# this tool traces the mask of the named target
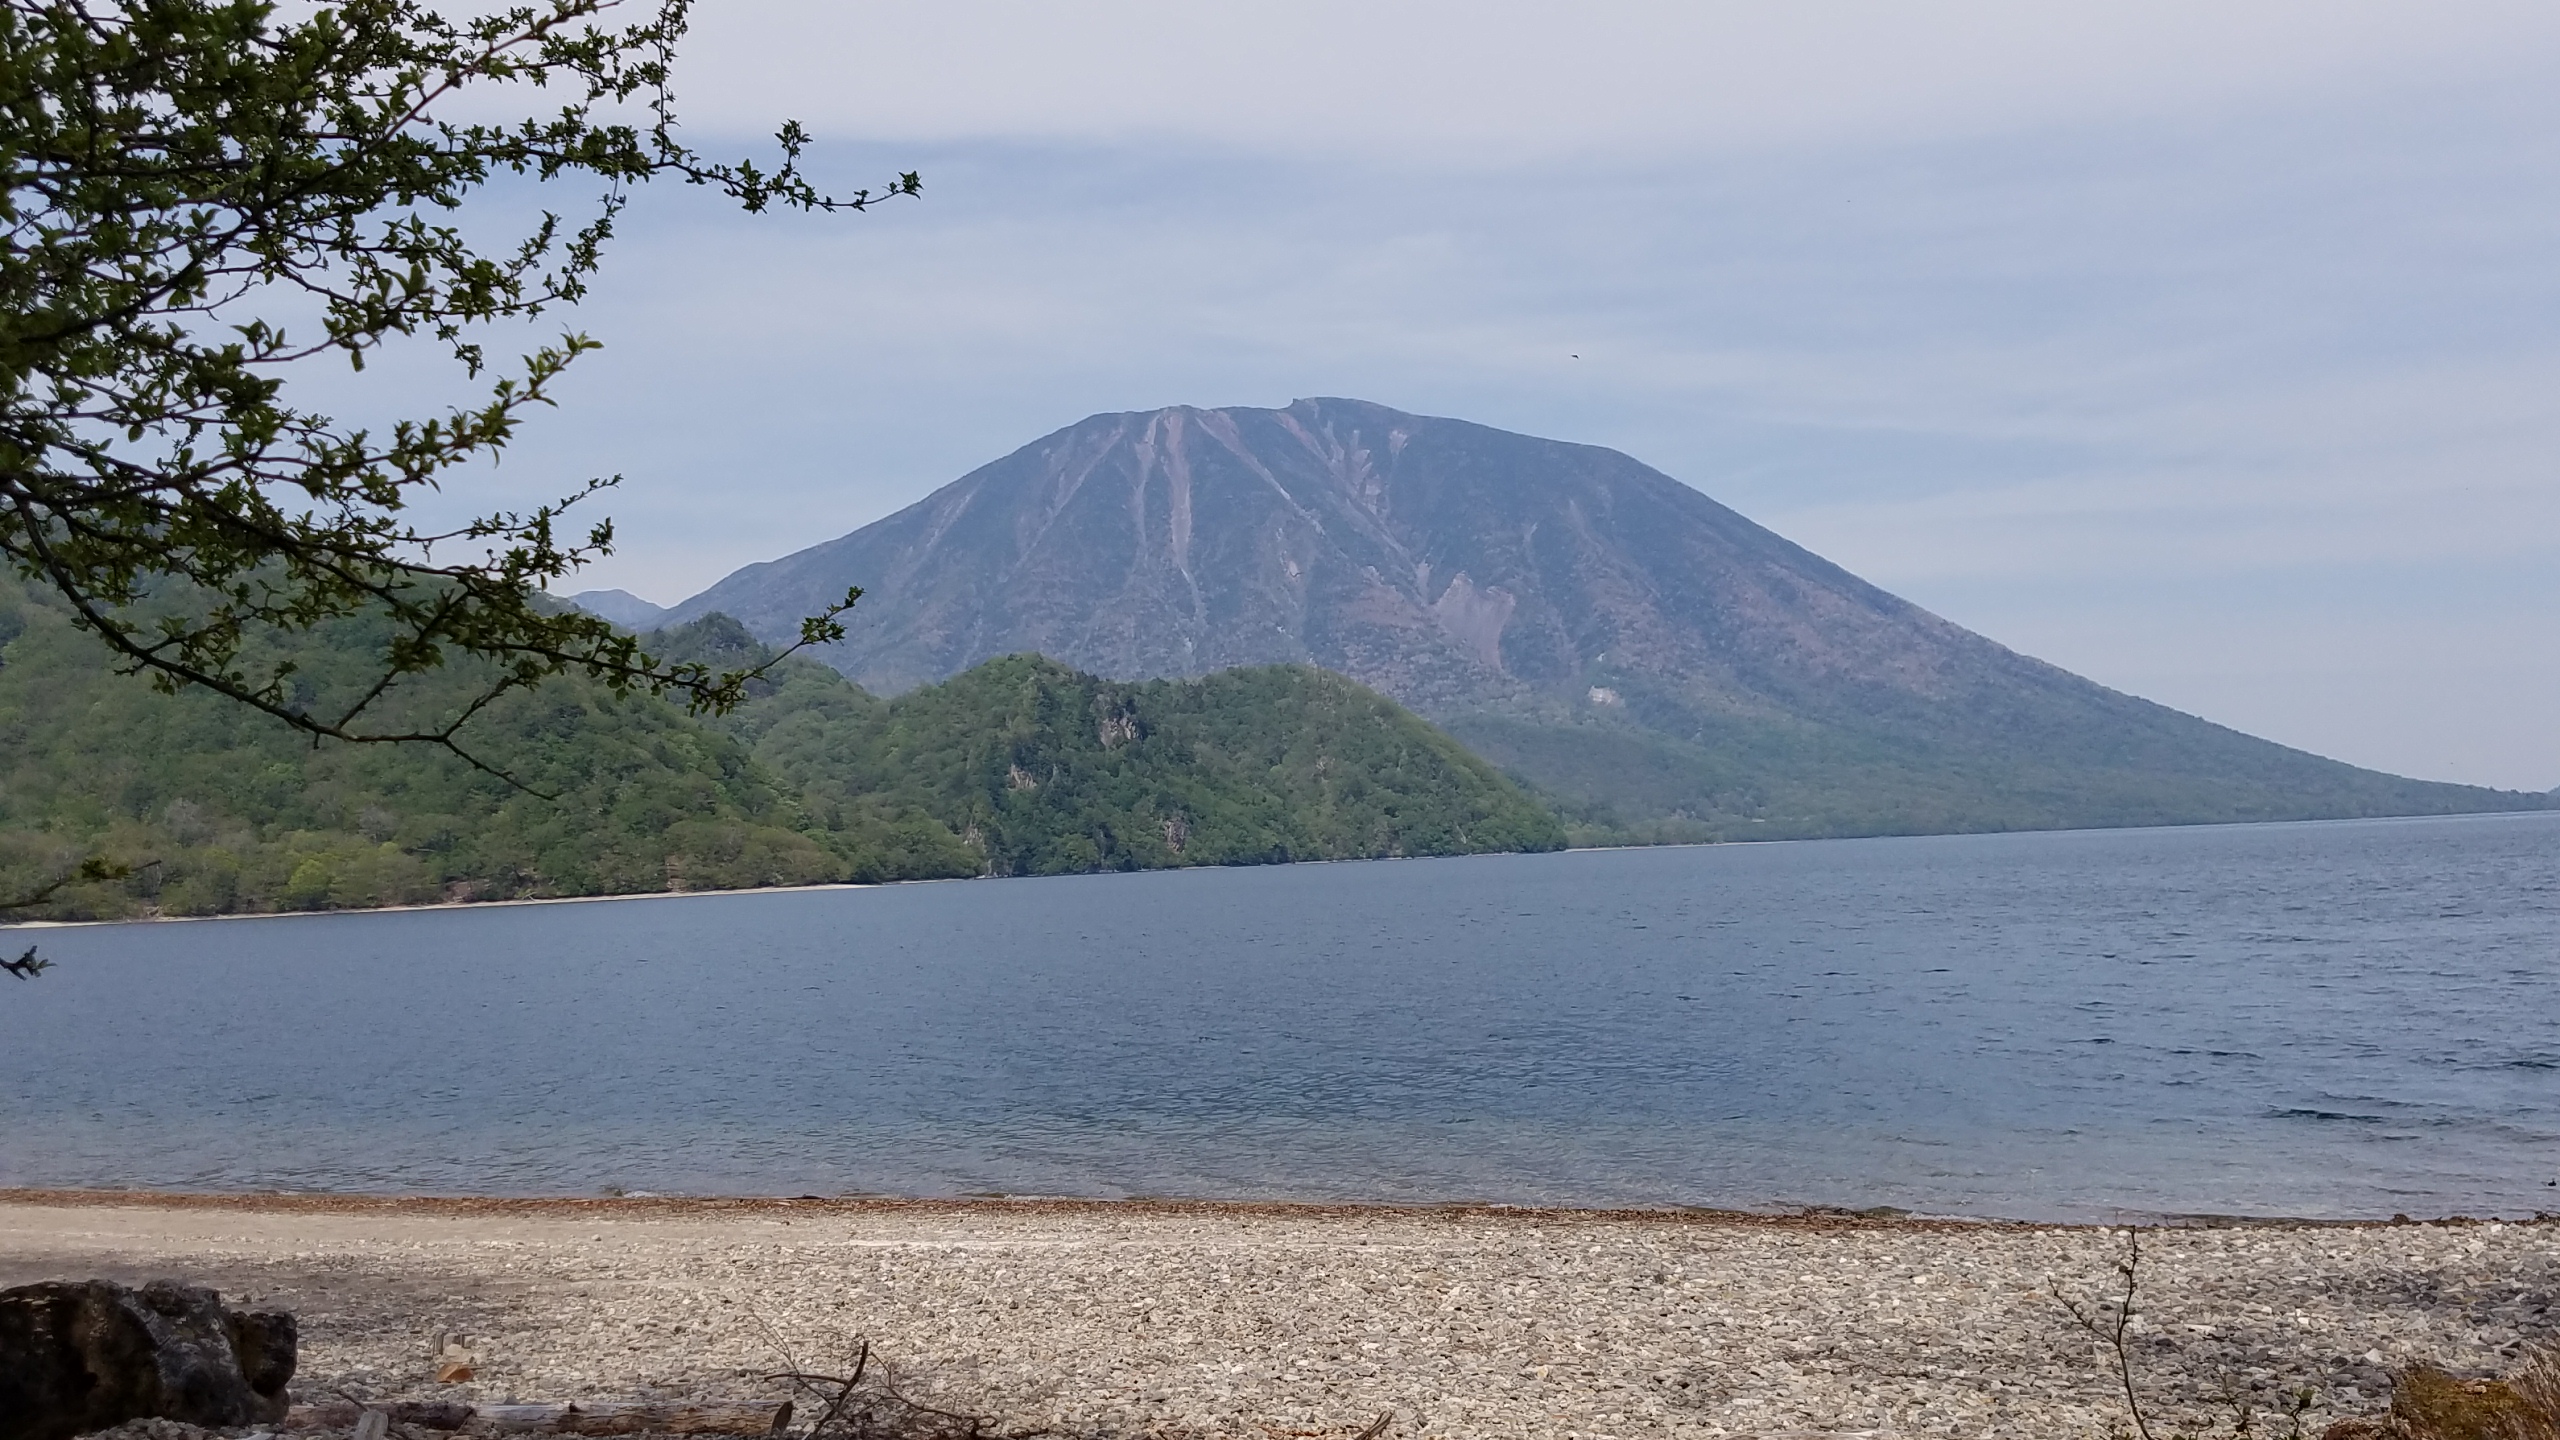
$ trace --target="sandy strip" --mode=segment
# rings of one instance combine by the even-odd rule
[[[202,1202],[23,1194],[0,1197],[0,1285],[60,1276],[181,1277],[300,1314],[306,1342],[299,1392],[486,1399],[741,1398],[770,1394],[777,1338],[814,1362],[865,1335],[924,1390],[960,1406],[1079,1434],[1345,1435],[1392,1408],[1396,1436],[2103,1435],[2123,1417],[2112,1377],[2063,1317],[2048,1283],[2093,1296],[2108,1283],[2121,1235],[2092,1229],[1668,1215],[1060,1203],[389,1202],[295,1199]],[[2415,1359],[2488,1368],[2520,1342],[2551,1333],[2560,1285],[2560,1225],[2448,1224],[2205,1228],[2148,1232],[2139,1349],[2147,1387],[2168,1411],[2200,1416],[2219,1391],[2317,1386],[2326,1418],[2372,1405],[2390,1367]],[[432,1347],[442,1332],[466,1333],[484,1358],[475,1384],[433,1386]]]

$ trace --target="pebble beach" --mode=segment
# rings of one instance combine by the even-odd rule
[[[2126,1418],[2112,1367],[2053,1292],[2091,1302],[2111,1295],[2127,1231],[1855,1217],[1063,1202],[369,1200],[337,1197],[168,1197],[20,1192],[0,1198],[0,1286],[63,1277],[179,1278],[301,1317],[300,1395],[492,1401],[779,1399],[770,1371],[837,1363],[862,1339],[912,1393],[1013,1426],[1077,1435],[1350,1436],[1392,1413],[1391,1436],[2105,1436]],[[2315,1424],[2379,1407],[2392,1369],[2413,1360],[2487,1371],[2551,1331],[2560,1285],[2560,1224],[2247,1224],[2144,1229],[2133,1351],[2141,1391],[2159,1416],[2207,1420],[2229,1398],[2313,1390]],[[440,1347],[460,1342],[476,1356],[469,1383],[435,1384]]]

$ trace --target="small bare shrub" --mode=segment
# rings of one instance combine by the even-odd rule
[[[2282,1406],[2265,1411],[2227,1382],[2221,1402],[2225,1414],[2202,1429],[2184,1428],[2155,1433],[2152,1414],[2145,1406],[2129,1340],[2138,1305],[2141,1258],[2141,1230],[2128,1228],[2125,1256],[2114,1266],[2120,1289],[2113,1299],[2087,1303],[2071,1298],[2056,1281],[2049,1290],[2077,1327],[2107,1348],[2110,1365],[2127,1406],[2132,1430],[2116,1429],[2114,1435],[2132,1440],[2205,1440],[2216,1435],[2245,1440],[2264,1435],[2269,1440],[2304,1440],[2316,1394],[2307,1386],[2293,1392]]]

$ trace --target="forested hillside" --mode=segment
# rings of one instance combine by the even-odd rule
[[[69,886],[35,914],[51,918],[237,913],[487,899],[1547,848],[1562,844],[1558,821],[1446,737],[1357,684],[1301,668],[1275,667],[1177,683],[1110,684],[1034,659],[1006,659],[884,705],[822,665],[786,661],[736,714],[710,721],[571,679],[502,698],[463,733],[474,754],[538,795],[428,746],[314,745],[266,718],[200,692],[165,695],[114,671],[103,650],[40,597],[0,591],[0,896],[25,894],[91,854],[136,867],[130,879]],[[299,648],[301,698],[314,703],[358,681],[382,637],[350,622]],[[662,639],[681,658],[762,656],[743,629],[715,616]],[[480,678],[459,666],[413,686],[400,701],[422,714],[450,713]]]

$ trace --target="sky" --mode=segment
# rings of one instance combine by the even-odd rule
[[[2185,3],[1571,3],[705,0],[676,72],[689,140],[712,154],[756,154],[785,117],[809,127],[818,178],[844,189],[919,170],[924,194],[859,216],[739,215],[703,190],[654,185],[635,198],[575,325],[600,341],[498,469],[459,486],[454,504],[512,505],[612,472],[620,551],[565,588],[620,588],[672,604],[730,572],[875,521],[984,463],[1092,412],[1346,396],[1624,450],[1935,613],[2097,680],[2270,738],[2401,774],[2539,790],[2560,784],[2560,94],[2560,6],[2541,3]]]

